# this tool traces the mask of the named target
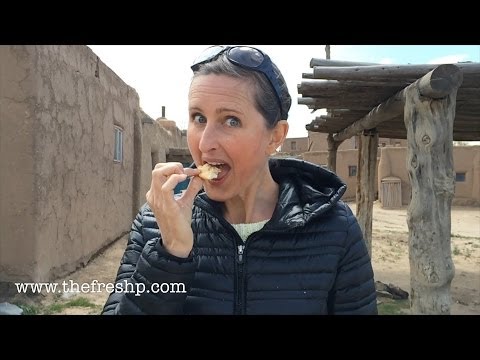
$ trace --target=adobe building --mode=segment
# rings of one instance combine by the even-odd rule
[[[411,187],[408,172],[406,167],[407,147],[385,147],[381,149],[379,161],[377,164],[377,189],[382,189],[378,193],[379,200],[382,202],[383,207],[394,208],[409,205],[411,197]],[[455,174],[455,192],[452,201],[452,205],[471,206],[480,206],[480,146],[453,146],[453,163]],[[383,196],[387,196],[392,192],[393,199],[384,199]],[[390,190],[386,187],[391,186]]]
[[[64,276],[85,264],[101,249],[129,232],[132,220],[145,200],[154,164],[171,158],[189,159],[184,132],[177,129],[174,122],[166,119],[152,119],[140,109],[138,93],[123,81],[86,46],[0,46],[0,282],[30,281],[45,282]]]
[[[380,137],[378,142],[379,150],[377,158],[377,180],[375,186],[375,191],[379,200],[384,208],[395,208],[404,206],[409,204],[411,195],[411,188],[406,167],[406,140],[385,138]],[[452,201],[453,205],[480,206],[480,146],[454,146],[453,150],[454,166],[456,175],[455,182],[455,195]],[[328,160],[328,153],[327,134],[308,131],[308,137],[300,138],[287,138],[277,156],[294,156],[300,159],[312,162],[327,168]],[[342,142],[337,153],[337,164],[336,173],[347,185],[347,190],[342,198],[347,201],[354,201],[356,197],[358,158],[358,137],[356,136]],[[301,145],[301,150],[293,151],[291,143]],[[393,198],[383,199],[383,193],[390,194]],[[300,151],[308,148],[310,151]]]
[[[327,134],[323,133],[308,131],[308,137],[292,138],[287,138],[279,151],[291,153],[297,151],[301,153],[309,151],[328,151]],[[405,139],[395,139],[383,138],[379,137],[379,147],[393,146],[398,147],[406,147],[407,143]],[[358,149],[359,143],[358,135],[346,140],[339,145],[338,150]]]

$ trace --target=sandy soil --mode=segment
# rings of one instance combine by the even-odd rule
[[[451,309],[451,314],[473,314],[480,315],[480,208],[462,207],[452,207],[452,251],[456,272],[452,283],[451,290],[453,302]],[[408,256],[408,230],[406,222],[406,208],[395,210],[383,210],[378,202],[374,204],[373,237],[373,257],[372,261],[376,280],[395,285],[410,293],[409,263]],[[109,283],[114,281],[117,269],[127,241],[127,235],[111,245],[96,257],[84,268],[62,279],[58,279],[57,282],[68,281],[72,280],[77,283],[91,283],[94,278],[101,283]],[[58,314],[99,314],[108,296],[107,291],[97,293],[89,292],[74,296],[44,295],[35,301],[45,307],[55,303],[65,303],[80,295],[96,306],[88,307],[67,306]],[[355,203],[350,203],[351,208],[355,212]]]
[[[480,315],[480,207],[452,207],[451,226],[451,244],[453,261],[455,266],[455,275],[451,285],[452,303],[451,314],[465,315],[470,314]],[[386,283],[391,283],[410,293],[410,272],[408,254],[408,228],[406,220],[407,212],[407,206],[401,209],[391,210],[382,209],[380,204],[376,201],[374,208],[372,231],[372,262],[376,280]],[[351,207],[355,214],[356,204],[350,202]]]

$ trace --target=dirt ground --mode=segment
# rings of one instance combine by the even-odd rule
[[[452,255],[455,268],[455,275],[451,285],[452,304],[451,309],[451,315],[480,315],[480,207],[452,207],[451,220],[451,243]],[[396,210],[390,210],[382,209],[379,203],[375,201],[374,208],[372,231],[372,263],[376,280],[387,284],[391,283],[410,293],[410,273],[408,253],[408,228],[406,220],[407,212],[407,207]],[[355,203],[350,203],[351,207],[355,214]]]
[[[451,287],[452,300],[451,315],[465,315],[470,314],[480,315],[480,207],[452,207],[452,252],[455,268],[455,275]],[[408,256],[408,229],[406,221],[407,208],[395,210],[384,210],[377,201],[374,206],[373,235],[373,257],[372,261],[376,280],[389,284],[393,284],[410,293],[409,263]],[[36,313],[69,314],[99,314],[108,296],[107,291],[94,293],[89,292],[69,297],[65,295],[37,295],[33,302],[30,298],[30,305],[39,309]],[[79,284],[90,283],[95,279],[102,283],[110,283],[114,281],[117,269],[127,241],[127,235],[111,245],[97,256],[84,268],[57,281],[72,281]],[[349,204],[355,214],[355,203],[349,203]],[[83,301],[74,301],[78,297]]]

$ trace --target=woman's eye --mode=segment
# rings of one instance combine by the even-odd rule
[[[198,123],[206,123],[206,119],[203,115],[199,114],[195,114],[193,117],[193,122]]]
[[[231,118],[226,119],[226,124],[231,127],[239,127],[240,125],[240,120],[234,117],[229,117]]]

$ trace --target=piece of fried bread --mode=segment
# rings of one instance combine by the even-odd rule
[[[205,164],[198,167],[198,168],[201,172],[198,176],[205,180],[209,180],[216,179],[221,170],[217,167],[206,163]]]

